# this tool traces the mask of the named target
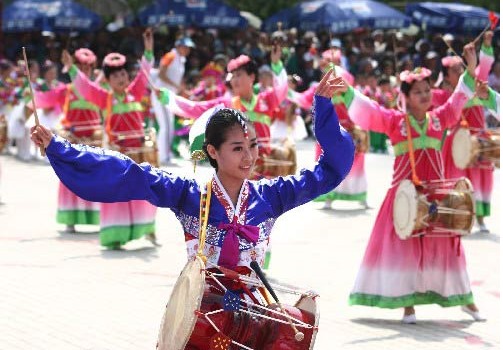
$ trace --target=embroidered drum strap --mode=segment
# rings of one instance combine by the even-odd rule
[[[201,191],[200,203],[199,224],[200,222],[199,233],[199,243],[197,255],[199,257],[206,263],[207,259],[203,252],[203,250],[205,243],[206,232],[209,214],[209,209],[211,197],[212,188],[211,184],[211,180],[207,182],[206,191]]]
[[[421,182],[417,175],[416,170],[415,163],[414,150],[412,140],[411,128],[410,126],[409,115],[405,115],[405,119],[407,131],[407,138],[409,154],[409,158],[411,166],[412,172],[412,180],[415,185],[419,185],[422,183]]]

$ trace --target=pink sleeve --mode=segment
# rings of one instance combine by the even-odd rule
[[[296,104],[301,108],[307,110],[311,108],[313,102],[315,89],[316,91],[317,84],[315,84],[303,92],[299,92],[289,89],[288,94],[288,100]]]
[[[219,104],[223,104],[228,107],[231,107],[231,99],[224,97],[220,97],[215,99],[204,101],[192,101],[183,97],[177,95],[171,95],[169,102],[167,106],[173,113],[179,116],[187,118],[198,118],[202,113],[211,108]]]
[[[140,64],[140,68],[135,78],[128,87],[128,91],[132,94],[136,101],[141,100],[146,93],[146,89],[148,84],[148,79],[146,75],[150,70],[150,64],[146,59],[142,58],[142,60]]]
[[[65,97],[67,89],[66,90],[66,85],[63,84],[54,89],[45,92],[38,90],[34,91],[35,100],[37,108],[48,109],[46,108],[62,107],[65,101]]]
[[[442,89],[433,89],[432,92],[432,105],[434,108],[442,105],[448,100],[449,96],[449,92],[446,91]]]
[[[456,125],[460,119],[463,108],[469,99],[469,91],[464,90],[467,89],[466,85],[462,82],[461,78],[454,92],[445,103],[438,107],[432,110],[432,114],[436,115],[440,120],[443,128],[450,128]]]
[[[95,83],[91,81],[79,70],[73,82],[75,88],[82,96],[86,100],[98,106],[99,108],[104,109],[107,107],[107,102],[108,92]]]
[[[484,82],[488,80],[489,75],[492,65],[495,61],[493,53],[492,47],[488,48],[483,46],[480,51],[479,56],[479,64],[477,67],[475,72],[478,79]]]
[[[385,108],[358,91],[350,87],[347,93],[351,94],[351,90],[353,91],[354,95],[349,104],[345,102],[348,107],[348,115],[353,122],[364,130],[372,131],[389,135],[393,130],[393,120],[396,114],[398,116],[404,114],[397,110]]]

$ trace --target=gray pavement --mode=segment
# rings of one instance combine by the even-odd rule
[[[75,349],[106,350],[154,349],[159,325],[166,301],[186,258],[182,231],[173,214],[164,208],[158,211],[158,236],[162,247],[154,248],[144,239],[129,243],[124,251],[105,251],[99,245],[96,227],[81,228],[85,233],[67,234],[60,231],[64,228],[55,222],[57,179],[49,166],[41,163],[24,163],[3,154],[0,158],[1,173],[0,184],[0,275],[0,350],[71,350]],[[475,233],[463,239],[474,294],[481,311],[488,318],[487,322],[475,323],[458,308],[441,308],[437,306],[421,306],[416,309],[418,322],[415,326],[400,324],[401,310],[386,310],[364,307],[348,306],[347,299],[353,283],[378,209],[391,179],[392,156],[370,154],[366,161],[369,184],[369,203],[374,209],[364,210],[353,204],[335,203],[334,210],[320,210],[321,203],[311,203],[291,211],[278,220],[272,239],[273,252],[269,276],[277,281],[299,287],[313,289],[320,294],[321,321],[315,349],[480,349],[500,348],[500,310],[500,172],[496,171],[493,214],[487,221],[491,234]],[[308,141],[298,145],[300,163],[307,166],[313,163],[313,143]],[[188,172],[191,168],[188,162],[172,169],[176,172]],[[208,175],[209,169],[199,168],[198,175]]]

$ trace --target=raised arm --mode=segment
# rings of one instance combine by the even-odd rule
[[[400,114],[401,112],[392,109],[388,109],[380,105],[375,101],[372,100],[351,86],[348,86],[347,91],[342,94],[343,101],[348,111],[348,115],[353,122],[365,130],[388,134],[392,132],[392,121],[395,114]]]
[[[143,97],[145,95],[148,83],[148,75],[153,64],[154,57],[153,52],[153,34],[151,28],[147,28],[143,34],[144,48],[144,54],[140,62],[140,68],[134,80],[130,84],[127,89],[129,93],[131,93],[136,101],[140,101]]]
[[[45,108],[63,107],[65,101],[65,97],[67,92],[67,86],[63,84],[54,89],[47,91],[34,90],[34,95],[36,103],[37,108],[47,109]]]
[[[187,118],[198,118],[202,113],[211,108],[219,104],[223,104],[226,106],[231,106],[231,102],[227,97],[222,97],[210,100],[204,101],[192,101],[180,96],[165,88],[161,88],[159,91],[159,100],[170,110],[175,114]]]
[[[69,74],[72,79],[75,88],[82,97],[86,100],[96,105],[102,109],[106,109],[107,105],[108,91],[104,89],[97,84],[91,81],[83,72],[79,71],[75,65],[72,65],[69,70]]]
[[[479,55],[479,65],[478,65],[475,73],[477,78],[482,81],[487,81],[489,76],[490,71],[495,59],[494,58],[494,54],[493,49],[491,44],[493,36],[494,35],[492,31],[487,31],[484,35],[483,43],[482,44]]]
[[[73,192],[83,199],[98,202],[121,202],[133,200],[146,200],[159,207],[167,207],[176,211],[180,209],[188,191],[197,189],[197,185],[194,180],[185,179],[152,167],[146,163],[139,165],[126,156],[120,153],[99,148],[82,145],[73,145],[58,136],[54,136],[49,129],[42,126],[36,126],[32,128],[31,138],[36,144],[44,146],[51,165],[59,179]]]
[[[324,152],[313,170],[302,169],[299,175],[280,177],[270,180],[261,180],[258,187],[261,194],[269,200],[276,217],[287,211],[310,201],[322,194],[327,193],[338,185],[345,177],[352,166],[354,155],[354,145],[350,136],[339,124],[338,118],[330,99],[335,89],[326,87],[335,82],[328,77],[332,74],[326,74],[321,82],[314,100],[314,116],[315,134]]]

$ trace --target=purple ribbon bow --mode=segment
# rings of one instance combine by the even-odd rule
[[[259,236],[259,228],[251,225],[243,225],[236,222],[229,223],[231,224],[221,223],[219,224],[218,229],[222,229],[226,231],[226,233],[221,250],[218,264],[221,266],[232,269],[236,267],[239,260],[239,241],[238,236],[253,244],[257,243]]]

